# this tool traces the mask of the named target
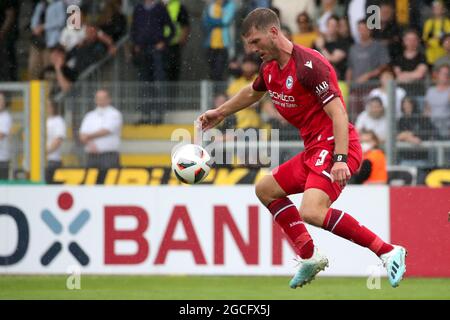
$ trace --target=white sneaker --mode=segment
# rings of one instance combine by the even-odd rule
[[[394,244],[394,249],[389,252],[384,254],[380,256],[384,266],[387,270],[388,278],[390,283],[393,288],[397,287],[402,279],[404,274],[406,271],[406,262],[407,250],[403,247]]]
[[[306,284],[311,282],[315,278],[316,274],[328,267],[329,265],[328,259],[318,251],[317,247],[315,247],[314,252],[311,258],[307,259],[303,259],[297,256],[298,265],[297,266],[299,269],[291,280],[289,284],[292,289],[299,287],[301,287]]]

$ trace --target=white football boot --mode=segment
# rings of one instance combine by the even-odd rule
[[[387,253],[381,255],[380,258],[382,261],[384,266],[387,270],[388,278],[390,283],[393,288],[397,287],[402,279],[404,274],[406,271],[406,261],[407,252],[405,248],[394,244],[394,249]]]
[[[329,264],[328,259],[318,251],[317,247],[315,247],[314,252],[311,258],[307,259],[303,259],[297,256],[298,270],[294,276],[291,280],[289,284],[292,289],[302,286],[311,282],[319,272],[325,269]]]

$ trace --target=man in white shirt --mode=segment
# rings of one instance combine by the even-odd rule
[[[9,171],[10,151],[9,138],[12,125],[12,119],[9,113],[6,108],[6,102],[5,95],[0,91],[0,180],[7,180],[9,177]]]
[[[49,175],[47,181],[51,180],[51,176],[54,170],[62,166],[61,151],[63,142],[66,137],[66,125],[64,120],[60,114],[58,107],[54,101],[49,100],[47,104],[46,136],[47,165],[47,171]]]
[[[122,114],[115,108],[111,104],[111,100],[108,91],[101,89],[96,92],[95,98],[96,108],[85,115],[82,122],[79,133],[80,140],[85,146],[85,150],[87,154],[87,167],[92,168],[106,169],[120,166],[119,152],[121,131],[122,127]]]
[[[390,81],[395,79],[394,73],[391,69],[387,68],[381,73],[380,78],[380,82],[381,86],[370,91],[369,98],[375,97],[379,97],[381,100],[385,109],[389,108],[389,98],[388,94]],[[403,100],[406,96],[406,92],[402,87],[397,86],[395,92],[395,116],[398,120],[402,116],[401,105]]]
[[[385,115],[385,110],[382,101],[379,97],[373,97],[368,100],[366,107],[366,110],[364,111],[357,117],[355,125],[358,131],[374,131],[378,138],[381,144],[385,144],[384,143],[387,137],[387,119]]]

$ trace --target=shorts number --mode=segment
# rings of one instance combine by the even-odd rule
[[[322,166],[324,164],[325,158],[328,155],[329,151],[324,149],[320,152],[319,157],[316,162],[315,166]]]

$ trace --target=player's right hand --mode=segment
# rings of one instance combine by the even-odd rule
[[[214,127],[218,124],[225,118],[223,114],[219,111],[216,109],[211,109],[200,115],[197,120],[200,124],[202,130],[205,131]]]

